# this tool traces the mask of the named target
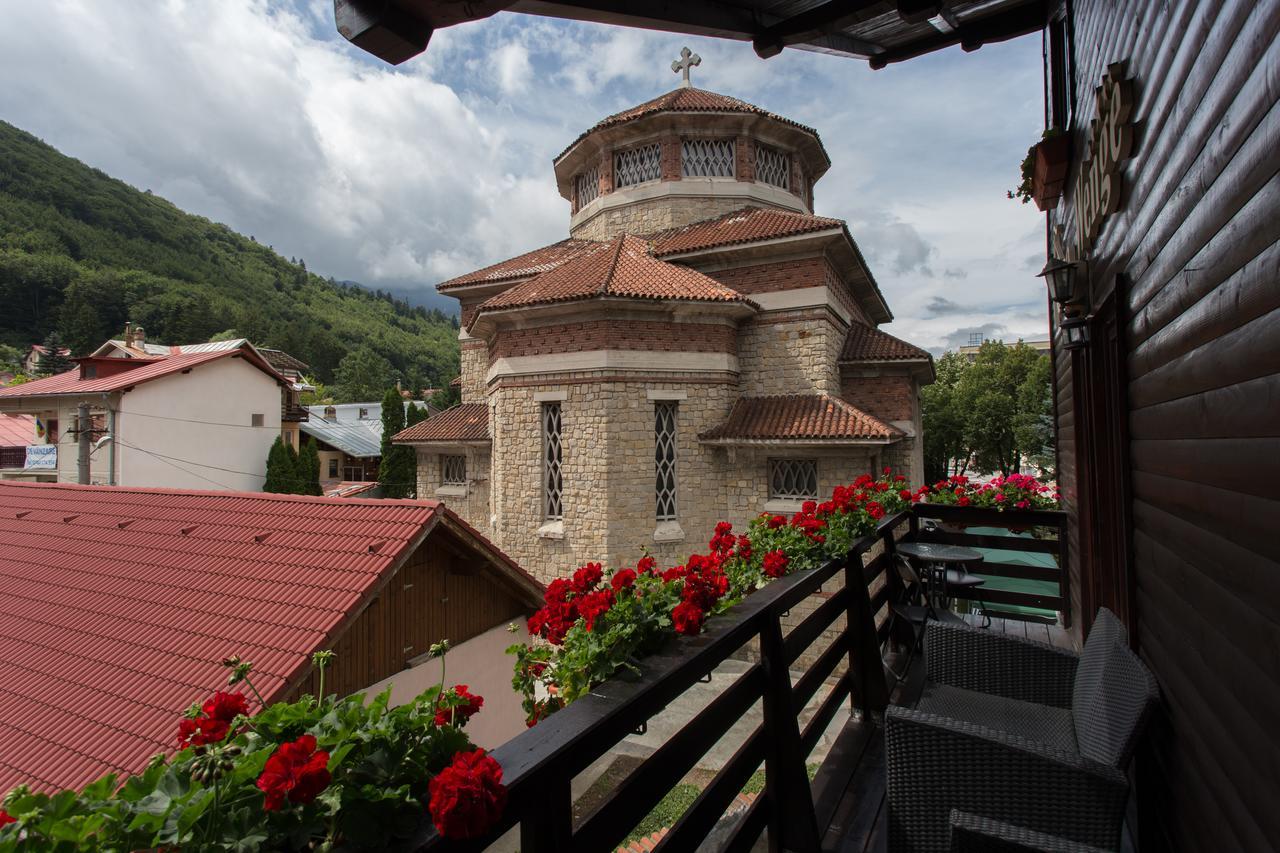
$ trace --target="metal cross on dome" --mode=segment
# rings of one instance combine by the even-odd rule
[[[673,73],[683,73],[682,86],[691,88],[690,71],[692,67],[700,65],[702,59],[699,55],[692,53],[687,46],[682,48],[680,53],[681,57],[679,60],[673,61],[671,66]]]

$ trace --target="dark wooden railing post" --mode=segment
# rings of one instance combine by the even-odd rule
[[[524,813],[520,827],[520,850],[524,853],[558,853],[572,849],[572,811],[573,805],[570,778],[547,780],[546,785],[539,790],[536,803],[531,805]]]
[[[763,697],[763,725],[766,742],[766,770],[765,793],[769,806],[768,834],[770,851],[818,851],[820,844],[816,815],[801,742],[798,717],[784,645],[779,614],[775,611],[764,621],[760,635],[761,657],[765,669],[766,685]]]
[[[1058,541],[1058,551],[1057,556],[1060,574],[1059,581],[1059,596],[1061,600],[1061,619],[1063,626],[1069,628],[1071,624],[1071,611],[1069,557],[1069,536],[1066,516],[1064,512],[1057,529]]]
[[[846,634],[849,650],[849,674],[852,682],[851,705],[854,712],[883,713],[889,703],[889,695],[869,591],[864,576],[861,554],[852,552],[846,560],[845,577],[848,605]]]

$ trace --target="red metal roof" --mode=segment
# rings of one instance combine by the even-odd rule
[[[53,395],[72,395],[118,391],[152,380],[184,371],[212,361],[239,356],[282,384],[288,384],[288,380],[279,374],[257,354],[248,349],[238,349],[174,355],[161,359],[146,361],[139,360],[138,366],[104,377],[82,380],[80,368],[15,386],[0,387],[0,398],[30,397]]]
[[[850,328],[846,336],[839,359],[841,361],[926,360],[931,360],[931,355],[923,349],[875,328],[855,322]]]
[[[540,248],[441,283],[436,288],[441,291],[447,291],[461,286],[503,281],[522,278],[548,271],[585,252],[597,249],[602,244],[597,241],[575,239],[571,238]]]
[[[558,161],[581,140],[599,130],[639,119],[646,116],[667,112],[738,113],[760,115],[802,130],[819,139],[818,131],[809,127],[734,97],[691,87],[682,86],[651,100],[606,117],[579,136],[554,159]]]
[[[30,415],[24,415],[2,414],[0,418],[0,446],[24,446],[33,444],[36,440],[35,435],[35,417]]]
[[[768,240],[843,227],[844,223],[840,220],[780,209],[747,206],[714,219],[705,220],[652,235],[652,251],[655,256],[662,257],[689,251]]]
[[[606,296],[625,298],[634,298],[753,303],[741,294],[690,268],[660,261],[651,256],[647,241],[639,237],[624,234],[597,245],[596,249],[494,296],[480,306],[480,311],[509,308]]]
[[[902,437],[902,432],[840,399],[824,394],[797,394],[759,397],[745,397],[738,400],[725,422],[698,436],[703,441],[835,441],[866,440],[889,441]]]
[[[488,433],[488,405],[483,403],[457,404],[392,436],[392,441],[396,443],[462,441],[466,442],[491,440]]]
[[[159,490],[0,481],[0,696],[0,792],[22,782],[41,788],[80,786],[108,771],[138,772],[155,752],[172,749],[180,712],[226,682],[221,659],[234,653],[255,664],[255,684],[270,702],[307,671],[312,652],[330,646],[336,630],[438,519],[470,531],[452,513],[435,501],[308,497],[254,493]],[[472,531],[498,564],[514,567],[510,559]],[[527,587],[528,575],[515,567]]]

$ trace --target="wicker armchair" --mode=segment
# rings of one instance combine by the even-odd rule
[[[1125,771],[1143,724],[1158,696],[1154,678],[1124,641],[1123,627],[1109,611],[1102,609],[1081,655],[963,625],[931,623],[925,640],[928,681],[916,708],[891,707],[886,714],[887,795],[891,850],[925,853],[952,849],[952,810],[1068,842],[1116,850],[1129,786]]]

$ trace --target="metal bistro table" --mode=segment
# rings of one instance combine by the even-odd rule
[[[975,549],[945,544],[918,542],[907,542],[896,544],[896,554],[909,559],[906,570],[915,571],[909,560],[918,561],[923,568],[916,578],[903,578],[910,583],[919,581],[919,575],[923,575],[924,606],[914,606],[905,602],[893,607],[895,614],[912,626],[912,644],[908,652],[907,664],[902,673],[891,671],[900,680],[904,677],[916,652],[922,647],[927,621],[931,618],[936,621],[963,622],[962,618],[945,607],[940,610],[936,606],[939,599],[948,597],[952,592],[968,590],[986,583],[984,579],[970,573],[969,568],[982,564],[985,556]]]

